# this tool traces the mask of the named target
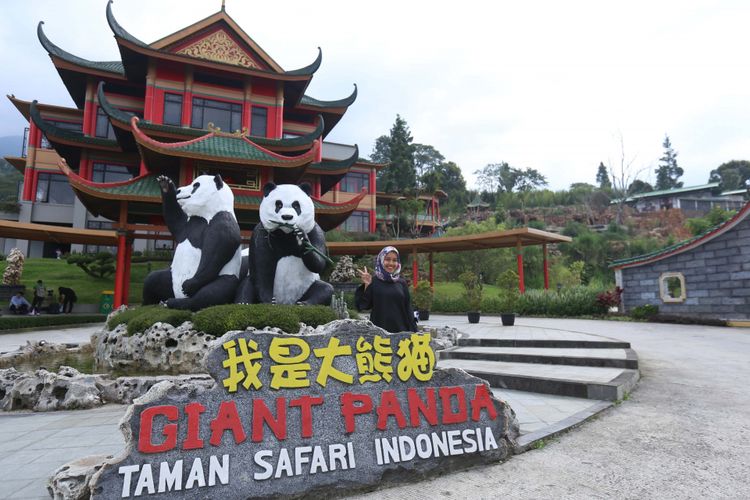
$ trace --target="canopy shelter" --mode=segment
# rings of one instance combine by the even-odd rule
[[[522,246],[542,245],[543,251],[544,285],[545,289],[549,289],[548,250],[548,244],[572,242],[570,237],[531,228],[525,227],[509,230],[467,235],[433,238],[422,238],[407,240],[372,241],[364,242],[332,242],[327,244],[330,255],[376,255],[384,246],[394,246],[404,255],[411,253],[412,261],[413,277],[418,275],[417,254],[426,252],[429,256],[429,269],[430,285],[434,287],[433,253],[438,252],[449,252],[479,250],[497,248],[516,248],[519,283],[519,289],[521,293],[525,292]],[[413,284],[416,288],[416,279]]]
[[[570,237],[531,228],[518,228],[510,230],[459,236],[397,240],[357,242],[331,242],[327,244],[330,255],[376,255],[384,246],[394,246],[404,255],[411,254],[413,276],[418,276],[417,254],[426,252],[429,256],[429,273],[430,285],[434,286],[433,253],[438,252],[449,252],[479,250],[497,248],[516,248],[520,293],[525,291],[522,247],[542,244],[543,251],[544,287],[549,289],[548,244],[571,242]],[[30,240],[53,241],[59,243],[70,243],[118,246],[116,284],[116,306],[127,303],[131,245],[125,240],[156,238],[163,238],[164,226],[126,225],[121,230],[94,230],[0,220],[0,232],[4,237]],[[242,231],[243,243],[248,243],[252,232]]]

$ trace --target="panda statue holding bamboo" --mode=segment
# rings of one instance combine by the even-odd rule
[[[156,178],[161,190],[164,219],[177,244],[170,268],[152,272],[146,278],[143,288],[143,305],[163,303],[168,308],[198,310],[215,305],[231,303],[236,295],[241,266],[240,231],[234,212],[234,197],[230,188],[223,181],[220,175],[202,175],[197,177],[188,185],[176,188],[171,179],[162,175]]]
[[[324,233],[315,220],[314,204],[310,196],[312,187],[306,183],[300,185],[286,184],[277,185],[271,182],[263,187],[264,196],[259,207],[260,222],[254,228],[248,253],[248,275],[241,278],[235,301],[239,303],[260,303],[330,305],[334,287],[320,279],[319,273],[323,272],[329,262]]]

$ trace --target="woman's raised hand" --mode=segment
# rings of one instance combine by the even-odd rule
[[[364,266],[362,270],[358,270],[358,272],[360,276],[360,278],[365,286],[365,288],[370,285],[372,281],[372,277],[370,273],[368,271],[366,266]]]

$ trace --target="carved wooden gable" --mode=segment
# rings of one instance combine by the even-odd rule
[[[249,68],[256,68],[260,69],[261,65],[256,62],[250,54],[246,51],[229,35],[224,30],[220,29],[211,33],[204,37],[178,50],[177,53],[189,56],[227,64]]]

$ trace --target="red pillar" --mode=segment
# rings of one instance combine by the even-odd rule
[[[117,260],[116,264],[114,306],[115,309],[126,303],[123,299],[124,283],[126,271],[126,260],[127,248],[126,234],[125,230],[118,230],[118,239]]]
[[[523,260],[521,240],[518,240],[517,245],[517,261],[519,281],[519,290],[521,294],[525,293],[524,273],[523,268]]]
[[[416,249],[414,249],[412,255],[412,270],[413,286],[414,290],[416,290],[418,281],[418,268],[417,253]]]
[[[545,242],[543,245],[543,263],[544,285],[544,289],[547,290],[549,289],[549,280],[548,257],[548,248]]]
[[[131,263],[133,247],[133,240],[127,237],[126,243],[126,247],[125,264],[123,286],[123,296],[122,298],[123,304],[128,305],[129,303],[129,289],[131,269]]]
[[[430,287],[434,289],[434,273],[433,256],[433,252],[429,253],[429,275]]]

